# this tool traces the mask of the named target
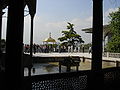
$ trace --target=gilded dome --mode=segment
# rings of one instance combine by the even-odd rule
[[[51,33],[49,33],[49,38],[47,38],[44,40],[42,41],[45,42],[56,42],[55,39],[51,38]]]

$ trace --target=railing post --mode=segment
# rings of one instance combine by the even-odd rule
[[[31,73],[32,65],[29,65],[28,68],[28,76],[31,77]]]
[[[109,58],[109,52],[107,52],[107,58]]]
[[[85,62],[85,57],[83,55],[83,62]]]
[[[61,73],[61,61],[59,61],[59,73]]]
[[[116,61],[116,67],[120,67],[120,62],[118,61]]]

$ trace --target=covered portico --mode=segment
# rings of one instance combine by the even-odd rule
[[[106,70],[102,70],[102,48],[103,28],[103,10],[102,12],[103,6],[103,0],[93,0],[93,30],[92,41],[93,39],[92,46],[93,44],[92,51],[93,49],[92,56],[92,66],[91,64],[92,70],[90,71],[85,71],[66,73],[60,73],[56,74],[44,75],[34,76],[24,77],[23,70],[23,52],[22,54],[23,46],[23,34],[24,12],[24,0],[6,0],[7,1],[8,11],[7,31],[6,42],[6,49],[5,74],[4,78],[6,83],[5,84],[5,90],[9,87],[9,90],[35,90],[40,89],[53,90],[51,89],[59,90],[57,89],[66,90],[77,90],[81,89],[86,90],[90,89],[95,90],[99,89],[102,90],[104,89],[103,84],[107,82],[104,82],[104,80],[110,78],[107,78],[107,74],[105,74],[103,73],[107,71]],[[114,68],[116,69],[110,69],[110,76],[112,71],[113,79],[112,77],[113,81],[117,76],[116,74],[119,74],[120,76],[119,68]],[[0,5],[1,7],[1,2],[5,0],[0,0]],[[32,2],[31,3],[36,0],[27,0]],[[33,25],[31,22],[31,29],[32,27],[33,29]],[[33,38],[33,35],[31,33],[31,39]],[[32,13],[33,17],[34,16],[35,13]],[[120,79],[118,79],[116,80],[120,82]],[[32,44],[32,42],[33,40],[31,40],[31,46]],[[32,7],[31,5],[30,3],[30,7]],[[32,21],[33,21],[33,19],[32,17]],[[32,28],[32,32],[33,32],[33,30]],[[116,72],[116,73],[113,72],[117,71]],[[12,86],[11,84],[12,81]]]
[[[104,53],[105,45],[111,38],[112,36],[111,30],[109,25],[103,25],[103,51]],[[81,30],[85,32],[85,33],[89,33],[92,34],[93,32],[93,28],[85,28]]]

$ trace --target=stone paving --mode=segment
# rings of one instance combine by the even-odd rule
[[[36,56],[40,57],[38,56],[43,57],[58,57],[71,56],[76,56],[88,58],[92,58],[92,54],[90,53],[91,54],[87,53],[37,53],[32,55],[36,57]],[[120,58],[116,58],[108,57],[103,57],[103,60],[117,62],[115,61],[120,61]]]

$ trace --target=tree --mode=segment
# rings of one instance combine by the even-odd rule
[[[107,51],[111,52],[120,53],[120,9],[119,7],[118,11],[110,13],[109,16],[110,20],[109,25],[111,30],[112,36],[110,40],[107,45]]]
[[[62,31],[62,37],[58,38],[58,40],[59,40],[63,43],[61,44],[67,47],[68,46],[73,46],[73,47],[78,43],[84,43],[84,42],[79,34],[76,33],[76,30],[75,32],[73,26],[75,25],[68,22],[67,29],[69,30],[65,31]]]

